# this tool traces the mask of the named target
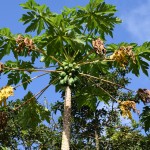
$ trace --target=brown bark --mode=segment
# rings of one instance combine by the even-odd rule
[[[96,146],[96,150],[100,150],[99,145],[99,137],[97,131],[95,131],[95,140]]]
[[[63,128],[62,137],[61,150],[70,150],[70,135],[71,119],[71,90],[69,86],[67,86],[66,89],[65,94],[64,107],[63,122]]]

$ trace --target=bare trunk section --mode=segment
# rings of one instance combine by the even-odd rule
[[[65,94],[64,107],[63,122],[63,128],[62,137],[61,150],[70,150],[70,135],[71,119],[71,90],[69,86],[67,86],[66,89]]]
[[[97,131],[95,131],[95,140],[96,146],[96,150],[100,150],[99,145],[99,137]]]

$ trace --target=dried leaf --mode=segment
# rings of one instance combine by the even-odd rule
[[[106,50],[104,46],[104,42],[99,38],[97,40],[93,41],[92,40],[92,44],[94,48],[94,50],[95,50],[97,54],[106,54]]]
[[[16,49],[15,50],[19,53],[25,49],[26,47],[28,49],[28,53],[30,53],[31,50],[35,49],[35,46],[32,39],[27,38],[29,37],[24,38],[22,35],[18,35],[17,39],[16,40],[17,45],[18,45]]]
[[[138,89],[137,93],[138,97],[142,100],[144,104],[147,103],[149,103],[150,101],[150,90],[146,89]]]
[[[4,64],[0,62],[0,73],[2,73],[3,72]]]

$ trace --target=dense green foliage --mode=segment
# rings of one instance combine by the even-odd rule
[[[121,123],[119,110],[114,106],[110,108],[105,107],[101,108],[97,108],[100,104],[97,104],[97,107],[95,111],[91,110],[91,107],[85,106],[78,108],[76,102],[73,100],[72,116],[74,116],[72,119],[72,124],[71,131],[72,135],[71,142],[71,150],[85,149],[89,150],[91,149],[95,149],[95,131],[99,132],[98,133],[100,148],[105,150],[110,149],[123,150],[127,149],[134,149],[147,150],[150,143],[149,136],[142,135],[138,129],[139,125],[137,123],[133,122],[132,126],[130,127]],[[38,103],[35,99],[30,103],[23,107],[15,111],[12,111],[16,108],[21,104],[23,104],[25,100],[33,95],[29,93],[21,100],[17,100],[9,103],[5,112],[8,116],[7,123],[3,128],[0,133],[0,146],[7,147],[14,149],[36,149],[34,150],[43,149],[49,149],[47,148],[58,150],[60,149],[61,137],[60,133],[62,129],[62,116],[58,120],[53,118],[56,111],[63,111],[63,102],[58,102],[48,109]],[[32,121],[36,119],[38,121]],[[26,115],[24,115],[26,111]]]

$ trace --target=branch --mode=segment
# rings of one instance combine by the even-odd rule
[[[87,74],[82,73],[78,73],[82,76],[85,76],[91,78],[99,80],[112,84],[120,87],[132,92],[137,92],[135,91],[134,91],[125,87],[121,85],[107,80],[97,77]]]
[[[13,112],[19,109],[23,106],[27,104],[34,98],[38,95],[42,93],[44,92],[42,91],[44,91],[52,84],[48,84],[46,87],[41,90],[36,94],[34,95],[29,99],[17,107],[13,110],[12,109]]]
[[[114,100],[117,102],[118,102],[112,95],[100,86],[96,85],[98,87],[107,94]],[[90,81],[94,83],[92,80]]]
[[[99,85],[98,87],[107,94],[114,100],[117,102],[118,102],[111,94],[101,87]]]
[[[13,110],[11,111],[13,112],[19,109],[23,106],[29,103],[30,101],[31,103],[31,100],[37,96],[38,95],[39,95],[37,99],[45,92],[45,89],[46,91],[48,87],[54,83],[57,79],[55,79],[51,82],[53,83],[50,83],[44,88],[37,93],[38,94],[33,95],[33,97],[32,97],[28,100],[23,103]]]
[[[23,82],[20,84],[12,88],[14,88],[15,89],[20,86],[23,85],[23,84],[33,80],[40,77],[48,74],[49,73],[45,73],[34,77],[30,79],[25,81],[26,82]]]
[[[79,64],[80,66],[83,65],[88,64],[92,64],[100,62],[100,60],[99,59],[95,59],[97,60],[86,62],[84,62]],[[111,62],[116,60],[105,59],[101,61],[104,62]]]
[[[51,65],[53,66],[45,67],[35,67],[35,69],[44,69],[53,68],[57,68],[59,66],[57,65]]]
[[[51,70],[37,69],[29,69],[17,68],[13,68],[5,67],[4,65],[3,69],[12,70],[22,71],[33,72],[47,72],[48,73],[53,72],[57,72],[58,73],[63,71]]]
[[[55,83],[55,80],[57,83],[58,79],[59,78],[55,78],[52,82],[48,83],[51,85]],[[36,99],[38,100],[43,93],[44,93],[46,89],[42,91]]]

